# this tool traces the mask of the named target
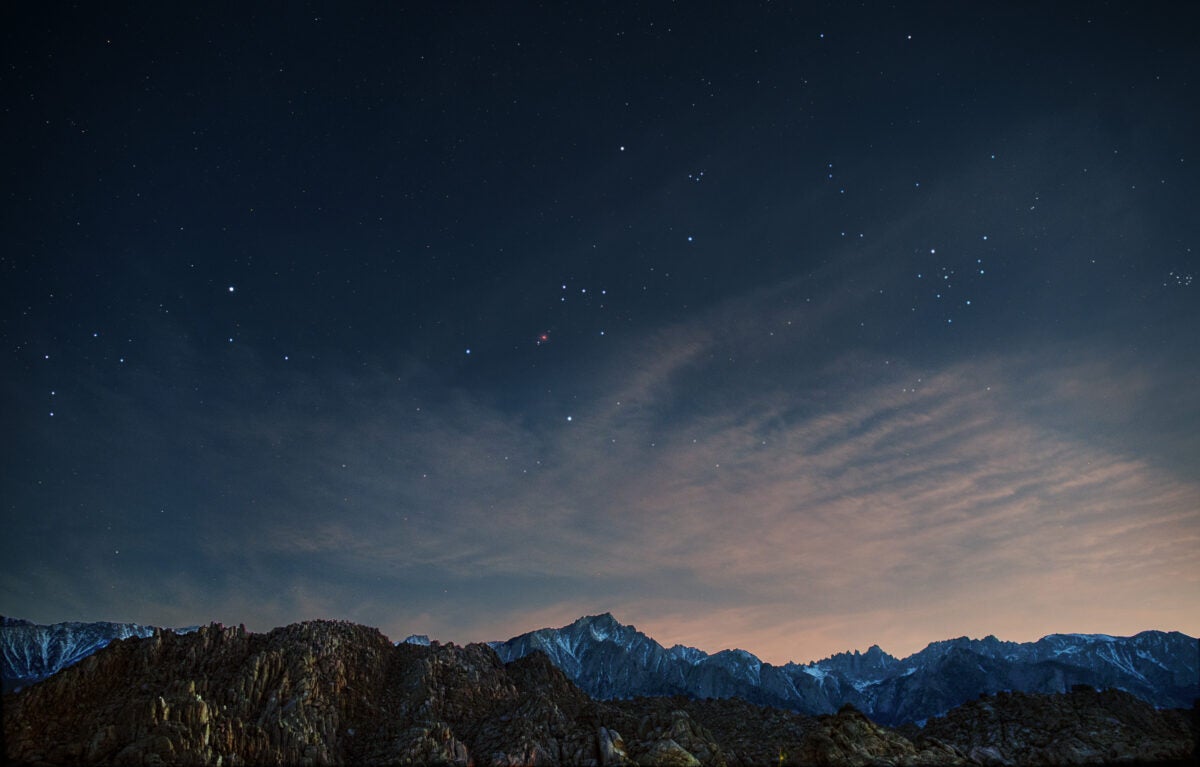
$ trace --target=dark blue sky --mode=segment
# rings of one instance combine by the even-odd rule
[[[1198,305],[1200,60],[1183,7],[1172,4],[924,4],[914,7],[790,4],[423,7],[289,4],[178,9],[152,5],[7,9],[3,26],[4,205],[0,213],[4,416],[0,612],[35,620],[106,619],[177,625],[220,619],[261,629],[308,617],[335,617],[457,641],[493,639],[605,609],[661,639],[714,650],[737,644],[773,660],[801,660],[877,642],[897,654],[961,633],[1028,640],[1052,631],[1200,630],[1200,471],[1200,309]]]

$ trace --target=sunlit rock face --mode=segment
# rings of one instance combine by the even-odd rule
[[[506,667],[487,646],[393,645],[376,630],[344,623],[312,622],[281,628],[263,636],[214,624],[185,637],[159,631],[146,638],[121,640],[43,682],[5,699],[6,757],[15,762],[62,764],[395,764],[549,764],[631,764],[618,731],[601,727],[592,702],[539,654]]]
[[[103,650],[6,700],[5,733],[9,758],[19,762],[156,764],[228,762],[232,758],[243,763],[329,763],[338,760],[345,747],[347,725],[374,710],[391,645],[378,631],[342,624],[320,622],[294,625],[263,635],[213,624],[187,636],[159,631],[148,637],[114,641]]]

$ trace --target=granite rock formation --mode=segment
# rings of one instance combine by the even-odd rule
[[[849,703],[875,721],[890,725],[924,721],[983,694],[1004,691],[1062,693],[1077,684],[1123,689],[1159,708],[1187,708],[1200,694],[1200,641],[1177,632],[1146,631],[1128,638],[1096,634],[1055,634],[1031,643],[1004,642],[993,637],[938,641],[902,660],[874,645],[865,652],[842,653],[806,664],[771,665],[740,649],[709,653],[680,645],[668,648],[607,614],[585,617],[561,628],[536,630],[490,646],[507,662],[541,651],[589,696],[600,699],[682,695],[694,698],[734,698],[808,714],[830,714]],[[66,623],[43,626],[4,617],[0,622],[4,691],[32,683],[82,659],[115,638],[151,635],[155,629],[134,624]],[[429,637],[414,634],[403,643],[429,646]]]
[[[928,722],[920,732],[909,732],[918,743],[930,739],[949,744],[984,766],[1026,765],[1145,764],[1190,763],[1197,753],[1197,709],[1160,711],[1129,693],[1113,689],[1101,691],[1081,685],[1064,694],[1046,695],[1003,693],[974,700]]]
[[[263,764],[267,763],[328,764],[339,760],[351,736],[346,724],[371,715],[383,686],[381,675],[392,645],[377,631],[341,624],[313,623],[286,627],[262,636],[213,624],[187,636],[157,630],[151,637],[118,640],[78,664],[4,699],[6,756],[13,762],[60,764]]]
[[[131,623],[96,622],[90,623],[70,622],[45,626],[18,619],[3,617],[0,621],[0,650],[3,666],[3,691],[7,692],[39,681],[66,667],[77,663],[102,648],[115,639],[150,636],[154,632],[154,628]]]
[[[731,699],[697,699],[684,696],[597,701],[584,694],[544,653],[532,653],[506,664],[489,645],[393,644],[376,630],[344,622],[313,621],[258,634],[215,624],[184,636],[166,631],[114,641],[83,661],[3,699],[5,755],[9,763],[39,765],[416,765],[501,766],[524,765],[746,767],[765,764],[820,765],[925,765],[1085,763],[1127,755],[1149,760],[1187,754],[1196,740],[1184,713],[1159,711],[1127,694],[1077,691],[1067,696],[1004,696],[976,701],[907,733],[876,724],[853,707],[814,717]]]
[[[506,664],[486,645],[392,645],[379,631],[345,623],[310,621],[260,635],[215,624],[185,636],[161,631],[143,639],[118,640],[76,665],[5,698],[5,739],[7,760],[34,765],[342,765],[728,765],[720,744],[707,729],[684,711],[665,711],[653,704],[643,713],[590,700],[540,653]]]
[[[676,744],[699,759],[701,764],[724,764],[730,767],[752,767],[756,765],[957,765],[969,763],[963,754],[930,738],[917,745],[895,730],[875,724],[850,705],[835,714],[813,717],[753,704],[737,699],[694,699],[654,697],[611,703],[627,716],[622,726],[639,737],[638,748]]]

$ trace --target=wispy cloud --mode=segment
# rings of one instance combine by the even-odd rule
[[[179,440],[125,446],[118,460],[143,462],[150,471],[136,489],[115,488],[111,503],[151,503],[148,486],[176,487],[154,467],[153,450],[181,450],[196,469],[167,515],[173,526],[152,518],[141,535],[127,529],[126,553],[163,567],[164,577],[150,581],[105,550],[83,557],[88,584],[49,571],[24,575],[70,581],[50,589],[73,596],[58,608],[78,611],[81,593],[96,606],[92,614],[127,615],[135,593],[138,620],[198,620],[237,613],[256,628],[319,615],[346,617],[381,626],[396,638],[417,630],[455,641],[483,640],[607,609],[667,643],[680,640],[712,651],[737,644],[776,662],[805,660],[875,642],[898,654],[950,635],[991,633],[1018,640],[1057,630],[1135,631],[1150,627],[1200,632],[1200,582],[1193,559],[1200,542],[1200,483],[1151,453],[1123,450],[1120,438],[1158,389],[1154,378],[1091,347],[979,353],[925,365],[855,348],[831,351],[822,329],[852,316],[855,298],[839,295],[795,307],[793,283],[730,301],[691,321],[663,328],[599,364],[582,400],[549,402],[545,418],[517,413],[460,391],[439,391],[418,367],[328,380],[262,371],[243,388],[272,393],[254,416],[215,397],[204,406],[171,414]],[[168,409],[149,381],[146,398],[108,403],[134,424],[138,408]],[[22,579],[7,573],[2,593],[17,595]]]
[[[325,442],[284,474],[296,488],[277,515],[254,518],[234,548],[245,562],[267,554],[308,562],[291,570],[295,583],[328,595],[312,604],[335,604],[341,589],[359,589],[363,613],[391,626],[398,612],[438,614],[427,595],[408,605],[402,584],[417,577],[447,582],[446,605],[468,604],[472,614],[450,639],[484,639],[470,630],[512,624],[503,614],[551,618],[602,607],[666,637],[687,637],[710,650],[737,643],[779,661],[836,651],[868,638],[898,652],[949,633],[995,633],[1017,638],[1063,628],[1064,616],[1136,615],[1147,593],[1188,605],[1198,598],[1189,564],[1200,535],[1200,488],[1148,463],[1038,422],[1022,383],[1007,372],[1030,362],[992,356],[921,372],[863,357],[835,359],[794,392],[766,385],[758,396],[699,412],[686,401],[695,380],[721,365],[721,342],[679,330],[674,351],[632,378],[615,371],[612,397],[580,408],[573,421],[531,425],[476,402],[458,400],[415,417],[376,399],[351,414],[353,427],[330,422]],[[479,600],[485,582],[515,584],[501,599]],[[831,393],[834,380],[858,368],[864,381]],[[1116,398],[1140,390],[1136,374],[1126,388],[1106,379]],[[1059,383],[1066,392],[1089,387],[1086,379]],[[1068,379],[1090,369],[1068,366],[1058,372]],[[816,388],[822,398],[819,408],[804,403]]]

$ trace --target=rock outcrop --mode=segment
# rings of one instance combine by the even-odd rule
[[[314,621],[259,634],[213,624],[186,636],[157,630],[151,637],[117,640],[85,660],[23,690],[3,696],[5,755],[9,763],[45,765],[455,765],[462,767],[530,765],[739,767],[764,764],[821,765],[959,765],[984,760],[1021,765],[1126,752],[1142,758],[1175,757],[1193,742],[1183,715],[1160,712],[1127,696],[1077,692],[1066,702],[1031,695],[977,702],[910,735],[876,724],[849,705],[835,714],[812,717],[731,699],[696,700],[680,696],[599,702],[588,697],[541,652],[505,664],[489,645],[392,644],[376,630],[343,622]],[[1086,733],[1102,726],[1111,732],[1102,743]]]
[[[113,640],[135,636],[144,637],[154,634],[154,627],[130,623],[95,622],[91,623],[72,622],[49,625],[40,625],[3,616],[0,620],[0,665],[3,691],[8,692],[39,681],[68,666],[73,665],[106,646]]]
[[[17,763],[78,764],[328,764],[341,761],[354,723],[374,716],[383,687],[382,670],[393,646],[377,631],[347,624],[316,622],[284,627],[262,636],[213,624],[187,636],[160,631],[147,638],[120,639],[78,664],[20,692],[5,696],[4,724],[7,758]]]
[[[595,705],[541,655],[507,666],[485,645],[393,645],[376,630],[345,623],[311,622],[278,629],[263,636],[213,624],[185,637],[161,631],[148,638],[117,641],[81,663],[5,699],[5,743],[9,761],[36,764],[449,764],[602,764],[631,764],[618,733],[601,729]]]
[[[612,703],[627,716],[626,730],[637,733],[632,746],[639,754],[656,748],[660,754],[675,743],[703,764],[751,767],[758,765],[958,765],[968,763],[964,755],[951,747],[929,739],[918,746],[895,730],[877,725],[850,705],[835,714],[812,717],[748,703],[737,699],[710,699],[699,701],[676,697],[672,698],[646,698]]]
[[[953,746],[981,765],[1035,765],[1140,764],[1185,763],[1197,754],[1197,709],[1160,711],[1128,693],[1117,690],[1099,691],[1080,685],[1067,693],[1051,695],[1004,693],[982,697],[929,721],[920,733],[909,732],[918,743],[932,739]]]
[[[878,723],[896,726],[911,722],[920,723],[982,695],[1004,690],[1059,694],[1078,684],[1125,690],[1159,708],[1189,707],[1200,694],[1200,641],[1178,632],[1147,631],[1126,638],[1097,634],[1054,634],[1031,643],[1006,642],[990,636],[983,639],[960,638],[936,642],[906,658],[895,658],[874,645],[864,653],[842,653],[807,664],[772,665],[743,650],[725,650],[712,654],[680,645],[667,649],[632,626],[624,625],[608,614],[585,617],[559,629],[541,629],[490,645],[505,663],[541,651],[589,696],[601,700],[682,695],[692,698],[734,698],[811,715],[832,714],[848,703]],[[7,692],[43,679],[95,652],[117,638],[152,635],[153,627],[108,623],[62,623],[44,626],[10,618],[0,618],[3,688]],[[417,634],[404,639],[405,644],[431,646],[430,638]],[[195,627],[172,630],[184,634]]]

